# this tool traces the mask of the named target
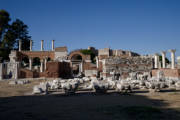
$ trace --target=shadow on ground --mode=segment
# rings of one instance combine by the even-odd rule
[[[107,94],[82,93],[81,93],[69,96],[61,95],[55,95],[33,96],[28,96],[12,97],[0,98],[0,120],[58,120],[162,120],[178,120],[180,119],[178,110],[170,109],[164,109],[168,104],[160,100],[153,100],[141,95],[124,95],[115,93]]]

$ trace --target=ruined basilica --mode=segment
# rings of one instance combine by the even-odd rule
[[[180,78],[180,57],[178,57],[176,64],[175,55],[175,50],[168,50],[171,54],[171,63],[167,64],[165,59],[166,57],[166,51],[161,51],[162,61],[160,61],[160,54],[156,54],[152,55],[144,56],[138,54],[130,51],[118,50],[113,50],[109,48],[100,49],[96,49],[93,47],[89,47],[86,49],[82,49],[71,51],[69,54],[67,47],[60,47],[54,48],[54,40],[52,40],[52,50],[48,51],[44,50],[44,42],[45,41],[41,40],[41,51],[32,51],[32,41],[30,41],[30,51],[24,51],[20,49],[22,44],[19,40],[19,51],[12,50],[9,56],[10,60],[9,62],[0,63],[0,80],[5,79],[31,78],[45,77],[48,78],[60,78],[58,77],[66,78],[80,76],[86,76],[93,77],[91,76],[102,78],[110,77],[114,76],[123,78],[127,78],[129,75],[129,73],[135,72],[139,74],[146,72],[150,73],[151,77],[153,76],[157,76],[159,71],[163,72],[165,77]],[[85,53],[84,51],[89,51]],[[90,51],[90,54],[88,53]]]

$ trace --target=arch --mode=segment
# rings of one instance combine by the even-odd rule
[[[21,60],[21,66],[24,68],[29,66],[29,60],[28,56],[23,56]]]
[[[21,57],[21,60],[23,56],[28,56],[29,58],[33,58],[37,57],[41,59],[45,59],[43,58],[48,57],[52,60],[54,60],[54,55],[55,57],[54,51],[18,51],[18,55],[20,59]]]
[[[90,56],[89,55],[85,55],[79,51],[74,51],[70,53],[68,57],[69,60],[75,60],[73,59],[84,61],[85,60],[89,60],[90,58]]]
[[[32,66],[40,66],[40,58],[39,57],[35,57],[33,58],[33,62]]]
[[[82,56],[78,54],[74,54],[71,58],[72,61],[82,61]]]
[[[49,56],[47,59],[47,62],[52,60],[51,59]]]

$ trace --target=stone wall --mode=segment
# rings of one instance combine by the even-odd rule
[[[55,59],[56,61],[67,60],[67,57],[68,53],[66,52],[55,52]]]
[[[105,48],[103,49],[99,49],[98,52],[98,56],[105,55],[106,56],[110,56],[109,52],[110,54],[110,49],[109,48]]]
[[[17,62],[6,62],[4,63],[0,63],[0,71],[1,69],[0,76],[0,80],[5,79],[17,79],[19,75],[19,63]]]
[[[30,70],[26,69],[20,69],[20,73],[19,78],[34,78],[39,77],[39,76],[38,72],[37,74],[34,72]]]
[[[171,69],[165,68],[167,69],[156,69],[152,70],[152,76],[154,77],[158,77],[158,72],[162,72],[163,76],[165,77],[176,78],[180,78],[180,69]]]
[[[96,64],[94,64],[90,62],[85,62],[83,65],[83,70],[96,70],[97,68],[96,69]]]
[[[41,77],[46,77],[53,78],[64,77],[62,78],[69,77],[71,76],[71,72],[70,63],[66,62],[48,62],[47,64],[47,68],[45,72],[41,73]]]
[[[130,57],[126,58],[116,57],[111,57],[107,59],[104,59],[102,62],[102,69],[103,73],[107,74],[113,71],[117,72],[115,73],[120,73],[121,75],[124,74],[126,75],[127,73],[134,72],[150,72],[153,68],[153,59],[150,57],[144,57],[138,56],[140,57]]]
[[[55,56],[54,51],[17,51],[17,56],[18,60],[17,58],[18,61],[22,61],[23,57],[33,58],[37,57],[41,59],[47,58],[48,57],[52,59],[50,60],[54,60]]]
[[[180,56],[178,56],[177,59],[177,68],[179,68],[180,70]]]
[[[98,75],[98,71],[96,70],[85,70],[85,75],[86,77],[97,76]]]

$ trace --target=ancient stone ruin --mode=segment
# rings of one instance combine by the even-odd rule
[[[25,81],[18,81],[18,79],[27,78],[54,78],[54,81],[44,82],[39,85],[34,87],[34,93],[47,93],[48,90],[61,89],[66,93],[74,93],[78,89],[91,89],[97,92],[105,92],[110,89],[113,89],[119,92],[125,91],[126,92],[130,92],[134,89],[143,89],[145,88],[154,91],[158,91],[162,88],[171,87],[176,88],[180,88],[179,81],[180,77],[179,60],[179,56],[176,65],[175,56],[175,50],[168,50],[171,54],[171,62],[169,63],[166,62],[166,51],[161,51],[162,60],[160,61],[160,54],[142,56],[137,53],[129,51],[119,50],[113,50],[109,48],[99,49],[95,49],[94,47],[90,47],[86,49],[80,49],[72,51],[69,54],[67,47],[60,47],[54,48],[54,39],[52,42],[52,51],[45,51],[43,46],[44,42],[42,39],[41,43],[41,47],[40,51],[32,51],[32,41],[30,41],[30,51],[25,51],[21,50],[21,41],[19,41],[19,50],[17,51],[12,50],[10,56],[9,54],[10,61],[6,62],[0,63],[0,80],[10,79],[15,80],[9,84],[25,84],[29,82]]]

